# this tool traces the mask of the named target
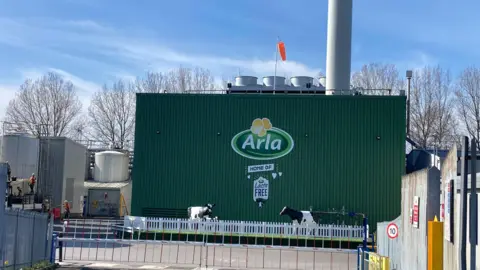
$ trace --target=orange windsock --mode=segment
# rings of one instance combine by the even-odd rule
[[[278,45],[278,50],[281,57],[282,61],[286,61],[286,53],[285,46],[284,42],[280,41],[279,41],[277,45]]]

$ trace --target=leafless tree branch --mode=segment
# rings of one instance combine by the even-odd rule
[[[370,64],[363,65],[360,71],[353,73],[351,81],[352,85],[356,88],[362,88],[368,90],[374,90],[372,91],[365,91],[364,95],[365,94],[380,95],[386,94],[388,92],[383,90],[391,89],[393,94],[397,94],[399,90],[403,89],[404,85],[403,80],[400,78],[399,73],[395,65],[391,64],[375,63],[368,63]],[[373,89],[380,89],[377,91]]]
[[[64,136],[70,132],[71,124],[80,113],[82,106],[76,94],[75,87],[70,81],[66,81],[58,74],[53,72],[49,72],[37,80],[27,79],[20,87],[14,99],[9,102],[6,113],[6,120],[19,126],[22,126],[24,130],[38,136]]]
[[[455,132],[456,120],[454,114],[453,91],[450,72],[438,66],[432,67],[428,67],[415,71],[412,79],[411,108],[411,137],[424,148],[433,147],[447,148],[455,141]]]
[[[207,92],[216,89],[213,76],[209,70],[204,68],[196,67],[192,69],[190,68],[180,67],[178,68],[166,73],[158,72],[148,72],[144,78],[138,78],[135,83],[135,88],[137,92],[158,93],[166,92],[171,93],[200,92]]]
[[[110,87],[106,85],[100,90],[95,93],[92,98],[88,113],[90,120],[90,127],[92,131],[92,135],[95,140],[101,141],[115,146],[122,149],[126,147],[128,143],[133,140],[134,133],[135,113],[135,86],[131,83],[126,83],[121,80],[119,80]]]
[[[457,85],[456,96],[457,106],[461,121],[464,123],[467,133],[478,141],[480,137],[480,69],[475,67],[468,67],[460,74]]]

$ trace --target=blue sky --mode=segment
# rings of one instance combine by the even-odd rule
[[[14,1],[0,0],[0,101],[0,117],[17,87],[26,78],[35,78],[49,70],[57,71],[75,84],[86,108],[90,94],[104,83],[109,83],[118,78],[130,79],[143,74],[146,70],[165,71],[180,66],[200,66],[210,69],[218,79],[237,75],[238,71],[245,75],[250,74],[261,76],[273,74],[276,36],[280,36],[286,45],[288,61],[279,65],[279,75],[312,75],[325,70],[327,1],[309,0],[300,1],[286,0],[201,1],[195,0],[117,1],[97,0],[56,0]],[[437,64],[451,69],[455,75],[464,67],[475,64],[480,58],[480,34],[479,1],[463,1],[461,6],[445,0],[417,1],[354,0],[354,11],[352,57],[353,71],[369,61],[396,63],[402,74],[405,69]]]

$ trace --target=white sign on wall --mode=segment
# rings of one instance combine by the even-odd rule
[[[413,211],[412,215],[413,215],[412,219],[413,219],[412,223],[414,228],[419,228],[419,217],[420,207],[419,209],[420,198],[417,196],[414,197],[413,207]]]
[[[450,181],[446,181],[446,183],[444,189],[444,236],[445,240],[446,240],[453,243],[453,212],[454,206],[453,208],[454,196],[454,182],[455,181],[451,180]]]
[[[253,182],[254,183],[253,190],[253,200],[258,203],[259,207],[262,207],[264,202],[268,201],[269,193],[269,181],[263,177],[259,177],[258,179]]]
[[[274,169],[274,164],[264,164],[260,165],[252,165],[247,167],[248,169],[248,173],[262,172],[269,171],[273,171]]]

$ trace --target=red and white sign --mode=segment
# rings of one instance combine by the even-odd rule
[[[387,227],[387,234],[390,239],[394,239],[398,237],[398,228],[396,224],[394,223],[390,223]]]
[[[413,227],[415,228],[419,228],[419,200],[420,200],[418,196],[416,196],[414,197],[413,208]]]

